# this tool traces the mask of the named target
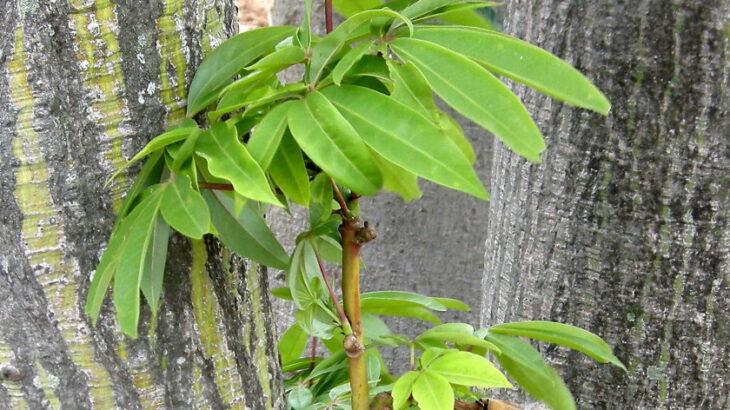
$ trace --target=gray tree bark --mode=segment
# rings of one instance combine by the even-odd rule
[[[486,325],[521,319],[550,319],[584,327],[606,338],[629,369],[627,375],[615,368],[595,365],[581,355],[549,347],[543,350],[564,375],[581,408],[729,408],[730,372],[729,328],[730,213],[730,142],[728,114],[728,21],[730,5],[727,0],[678,1],[650,0],[623,2],[604,0],[512,0],[507,7],[506,31],[549,50],[573,63],[597,83],[613,103],[612,113],[606,118],[562,105],[533,92],[519,91],[550,143],[542,165],[530,165],[501,147],[495,149],[492,172],[492,198],[489,211],[483,288],[482,323]]]
[[[113,318],[113,307],[108,300],[97,327],[82,313],[89,279],[95,268],[133,171],[116,180],[109,190],[103,182],[152,137],[184,116],[186,86],[203,54],[235,32],[235,10],[229,0],[146,1],[73,0],[48,2],[12,0],[0,2],[0,302],[0,408],[249,408],[283,408],[279,369],[272,331],[267,327],[271,317],[265,274],[229,253],[213,240],[191,243],[176,235],[170,245],[161,313],[156,318],[144,311],[139,340],[122,337]]]
[[[478,309],[481,296],[479,285],[483,264],[483,245],[487,231],[482,223],[472,223],[487,219],[488,203],[421,180],[423,198],[407,205],[395,195],[384,193],[375,198],[364,198],[361,202],[362,216],[377,230],[378,238],[363,248],[363,260],[365,264],[361,278],[363,291],[390,290],[412,291],[428,295],[457,298],[465,301],[475,308],[471,313],[451,312],[442,316],[444,320],[477,323],[479,314]],[[476,167],[481,180],[486,183],[489,179],[490,164],[493,137],[465,120],[460,122],[473,144],[478,157]],[[275,0],[272,15],[273,24],[299,24],[303,11],[303,2],[298,0]],[[271,218],[278,232],[292,238],[299,232],[294,227],[305,229],[306,216],[298,213],[298,224],[292,225],[288,215],[278,213]],[[414,334],[426,328],[412,319],[389,321],[394,332]],[[324,26],[322,0],[315,0],[312,25],[322,33]],[[291,323],[291,304],[274,302],[278,307],[278,322],[283,325]],[[407,361],[401,358],[397,361],[405,368]],[[279,284],[284,279],[271,278]],[[402,356],[407,357],[405,350]]]

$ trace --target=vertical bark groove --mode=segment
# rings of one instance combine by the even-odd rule
[[[611,114],[605,118],[559,104],[517,87],[550,142],[542,166],[530,166],[501,147],[495,150],[483,283],[482,324],[523,319],[552,319],[585,327],[606,338],[629,368],[628,375],[608,367],[597,367],[578,354],[548,347],[543,350],[559,368],[581,407],[682,408],[727,408],[728,341],[728,276],[730,255],[729,194],[728,94],[727,21],[730,11],[729,1],[670,1],[644,0],[625,4],[607,0],[538,2],[514,0],[508,6],[506,31],[543,47],[572,62],[596,82],[614,104]]]
[[[139,340],[129,340],[118,332],[111,303],[107,302],[96,327],[82,313],[89,278],[96,266],[123,195],[135,168],[115,181],[110,190],[103,185],[104,180],[166,125],[173,124],[184,114],[185,89],[204,53],[233,33],[235,11],[227,0],[155,0],[142,5],[137,1],[83,0],[40,2],[15,0],[0,3],[0,158],[0,301],[0,366],[8,365],[20,370],[18,379],[0,379],[0,408],[257,408],[280,408],[282,395],[277,358],[268,326],[271,312],[265,292],[266,277],[210,240],[194,262],[187,241],[176,236],[171,240],[161,312],[154,318],[144,308]],[[257,334],[256,348],[245,348],[244,334]],[[206,306],[204,321],[195,316],[195,306]],[[191,274],[204,291],[193,296]]]

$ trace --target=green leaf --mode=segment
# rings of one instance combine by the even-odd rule
[[[301,150],[294,140],[290,133],[286,132],[284,136],[269,168],[269,172],[274,182],[289,199],[303,206],[308,207],[310,199],[310,193],[309,178],[303,156]]]
[[[481,2],[478,0],[419,0],[402,10],[401,14],[410,19],[414,19],[428,15],[434,11],[446,6],[448,6],[463,3]]]
[[[215,125],[199,139],[196,150],[199,155],[206,159],[209,172],[215,176],[230,181],[236,192],[245,197],[279,206],[283,206],[273,193],[262,169],[246,150],[245,146],[238,141],[235,130],[229,128],[226,124],[221,123]]]
[[[289,107],[295,102],[291,101],[287,101],[275,107],[265,115],[261,121],[255,128],[247,144],[249,152],[254,159],[258,162],[262,169],[267,170],[278,148],[282,138],[287,128],[287,114]]]
[[[333,4],[336,11],[346,17],[348,17],[365,10],[378,8],[383,5],[383,0],[333,0]]]
[[[441,323],[439,318],[426,308],[422,307],[417,304],[410,302],[386,301],[380,301],[377,305],[361,304],[361,309],[363,313],[368,313],[376,315],[403,317],[413,318],[429,322],[435,324]]]
[[[419,359],[420,364],[422,368],[426,368],[430,363],[440,356],[454,350],[446,349],[428,348],[424,350]]]
[[[541,133],[520,101],[506,86],[486,70],[471,60],[446,48],[421,40],[406,38],[398,38],[390,45],[400,57],[413,63],[423,74],[435,92],[457,111],[486,129],[492,132],[515,152],[534,162],[540,162],[539,154],[544,150],[545,146]]]
[[[122,255],[123,247],[132,219],[128,217],[118,219],[117,225],[113,230],[108,242],[107,246],[98,264],[91,280],[85,306],[85,311],[91,318],[94,325],[97,319],[108,288]]]
[[[351,49],[345,54],[335,66],[332,72],[332,76],[334,84],[340,85],[342,80],[349,70],[369,51],[372,46],[372,43],[366,41]]]
[[[291,390],[287,395],[287,401],[288,405],[292,408],[296,410],[304,409],[312,403],[313,398],[313,394],[308,388],[299,386]]]
[[[473,387],[488,388],[509,388],[513,387],[503,374],[488,360],[484,357],[470,352],[462,351],[451,351],[434,360],[428,365],[427,369],[436,373],[445,378],[449,383]]]
[[[413,397],[418,403],[420,410],[452,410],[454,405],[454,395],[452,387],[446,379],[435,373],[427,370],[421,372],[419,376],[413,384],[412,393]]]
[[[190,126],[187,122],[184,127],[174,128],[154,138],[141,150],[136,154],[119,169],[106,180],[110,181],[114,179],[131,165],[141,159],[150,154],[167,146],[186,139],[194,130],[198,129],[197,125]]]
[[[221,241],[228,247],[240,255],[251,259],[261,264],[279,269],[285,269],[288,263],[288,256],[271,231],[264,220],[251,203],[247,203],[242,209],[240,213],[235,212],[233,200],[224,193],[218,191],[214,193],[207,190],[202,193],[210,211],[211,221],[216,230]]]
[[[395,100],[413,109],[430,118],[438,111],[438,107],[433,99],[432,90],[423,75],[412,63],[408,62],[401,64],[391,60],[386,61],[389,71],[389,73],[394,85],[390,96]]]
[[[297,82],[274,88],[270,91],[259,97],[246,102],[247,103],[246,112],[250,112],[274,102],[278,102],[279,100],[288,99],[292,97],[303,97],[304,92],[309,88],[304,82]]]
[[[331,214],[333,198],[333,188],[329,176],[325,173],[318,173],[312,181],[310,189],[311,193],[312,206],[310,207],[310,225],[315,225],[320,222],[328,219]],[[311,217],[315,212],[314,211],[318,206],[319,218],[311,218]]]
[[[392,87],[392,81],[390,77],[386,62],[381,56],[366,54],[361,57],[360,60],[355,63],[348,73],[348,77],[352,77],[354,79],[358,77],[370,77],[374,78],[384,85],[389,89]]]
[[[188,99],[187,118],[191,117],[202,110],[217,98],[219,92],[228,82],[232,77],[238,73],[251,62],[265,53],[285,38],[294,34],[295,28],[287,26],[274,26],[244,32],[232,37],[210,52],[198,68],[188,91]]]
[[[431,298],[445,306],[448,310],[452,310],[461,311],[467,312],[471,310],[469,305],[461,301],[456,299],[436,297]]]
[[[500,324],[492,327],[488,330],[492,333],[526,337],[537,340],[561,345],[583,353],[600,363],[610,363],[626,371],[625,365],[612,353],[612,348],[600,337],[583,329],[570,325],[548,321],[526,321]]]
[[[553,410],[574,410],[576,406],[572,395],[555,370],[544,362],[539,352],[527,343],[523,342],[516,337],[496,334],[489,332],[485,339],[499,347],[501,353],[495,354],[503,369],[523,388],[533,397],[548,404]]]
[[[278,342],[278,348],[280,355],[282,364],[287,364],[301,357],[306,347],[308,337],[305,331],[296,323],[295,323],[287,329],[281,336]]]
[[[220,117],[226,113],[235,111],[243,107],[253,99],[261,96],[261,94],[267,90],[271,89],[272,81],[275,77],[273,73],[269,71],[256,71],[232,83],[219,92],[218,97],[218,101],[215,111],[208,113],[208,116],[214,124]]]
[[[116,309],[116,317],[122,331],[132,338],[137,338],[137,330],[140,308],[140,288],[144,270],[147,266],[144,261],[152,238],[152,233],[164,188],[157,187],[129,215],[130,223],[122,248],[115,276],[113,298]]]
[[[375,292],[371,292],[363,293],[360,298],[362,306],[364,304],[367,306],[375,306],[383,301],[387,301],[408,302],[416,304],[432,310],[441,311],[445,311],[446,307],[432,298],[430,297],[411,292],[395,291],[379,291]]]
[[[610,103],[602,93],[582,74],[569,64],[550,53],[529,43],[494,31],[450,26],[434,26],[430,27],[419,27],[414,37],[437,44],[473,59],[487,67],[491,71],[527,85],[547,95],[576,106],[586,108],[607,116],[610,109]]]
[[[285,300],[293,300],[291,293],[291,292],[288,287],[276,287],[278,288],[274,288],[270,291],[272,295],[273,296],[280,299]]]
[[[314,304],[303,310],[298,310],[295,316],[297,323],[305,332],[311,336],[324,339],[328,339],[332,337],[332,332],[336,326],[332,319],[323,308],[318,305]]]
[[[301,45],[303,49],[309,49],[311,45],[312,35],[311,28],[312,6],[312,0],[304,0],[304,14],[299,28],[296,37]]]
[[[389,161],[419,176],[432,181],[473,195],[479,198],[487,199],[487,194],[467,159],[463,155],[457,146],[448,138],[427,118],[390,97],[362,87],[345,85],[340,87],[328,87],[323,92],[352,125],[370,147]]]
[[[332,104],[320,92],[314,91],[301,101],[296,101],[290,108],[288,114],[288,124],[293,136],[303,151],[321,168],[340,183],[362,195],[373,195],[378,192],[382,184],[382,175],[374,163],[367,147],[358,134]]]
[[[457,25],[474,27],[491,30],[495,30],[494,26],[487,17],[486,17],[476,9],[488,7],[492,7],[499,4],[491,2],[482,2],[478,3],[453,5],[444,7],[429,15],[428,19],[439,19],[445,22]]]
[[[420,198],[422,195],[416,175],[398,166],[387,160],[378,154],[373,152],[372,154],[383,176],[383,189],[398,194],[407,203]]]
[[[326,67],[347,42],[350,35],[363,24],[370,21],[376,17],[389,17],[403,21],[408,26],[410,31],[413,31],[412,23],[398,13],[387,9],[381,9],[379,10],[369,10],[360,12],[350,17],[341,24],[333,31],[326,36],[312,48],[312,56],[310,60],[310,67],[307,79],[311,83],[316,83],[321,76]]]
[[[157,314],[159,307],[159,301],[161,294],[169,240],[170,231],[170,227],[162,218],[158,216],[153,223],[151,239],[145,258],[145,265],[140,286],[143,294],[147,302],[151,309],[153,317]]]
[[[195,128],[179,147],[176,146],[174,151],[170,150],[173,146],[168,147],[167,151],[175,158],[170,169],[172,173],[177,173],[185,162],[189,160],[191,157],[198,139],[201,134],[202,130]]]
[[[413,371],[408,371],[399,377],[393,386],[391,394],[393,398],[393,410],[400,410],[404,408],[411,394],[413,386],[420,373]]]
[[[456,120],[444,113],[439,111],[437,114],[437,124],[444,134],[451,139],[451,140],[460,150],[465,157],[466,157],[470,164],[474,164],[476,160],[476,155],[470,141],[465,135],[462,128]]]
[[[163,195],[160,211],[165,220],[173,228],[179,232],[193,239],[201,239],[204,235],[210,231],[210,218],[208,208],[204,200],[199,192],[192,188],[190,179],[184,175],[177,175],[174,180],[168,184]]]
[[[449,342],[460,345],[467,345],[481,347],[494,351],[498,351],[498,348],[493,344],[481,338],[474,336],[474,330],[470,325],[461,323],[449,323],[437,326],[426,331],[419,335],[416,340],[420,341],[425,340],[433,340],[443,342]]]
[[[303,255],[303,251],[306,241],[302,241],[297,244],[291,256],[286,272],[285,281],[294,302],[298,309],[307,309],[313,302],[307,287],[307,281],[302,271],[304,262]]]
[[[145,162],[130,188],[128,190],[114,226],[116,229],[123,217],[129,213],[133,207],[138,196],[147,188],[152,185],[160,182],[160,177],[162,173],[163,161],[160,161],[164,154],[164,150],[159,150],[152,153]]]
[[[278,71],[282,69],[301,62],[305,60],[305,52],[300,46],[287,46],[276,50],[270,54],[265,56],[250,66],[246,67],[246,70],[252,71],[256,70],[267,71]]]
[[[433,121],[444,134],[453,141],[472,165],[476,161],[476,156],[470,142],[464,134],[459,124],[451,117],[440,110],[433,99],[431,88],[421,72],[411,63],[399,64],[388,59],[387,63],[393,84],[392,98],[416,110]]]
[[[366,368],[368,381],[372,387],[380,380],[381,370],[381,363],[377,349],[368,349],[365,353]]]

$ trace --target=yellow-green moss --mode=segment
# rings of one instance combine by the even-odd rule
[[[102,145],[103,156],[114,172],[126,162],[122,152],[122,144],[125,136],[120,129],[120,123],[128,117],[127,104],[120,94],[125,87],[121,64],[121,54],[116,32],[118,27],[113,2],[109,0],[95,0],[91,9],[87,5],[87,0],[70,0],[69,3],[73,10],[70,17],[77,47],[77,56],[84,85],[94,96],[91,102],[91,107],[98,117],[98,125],[104,131],[99,140]],[[128,178],[122,173],[112,183],[112,201],[115,211],[120,209],[123,197],[128,185]]]
[[[8,403],[11,409],[16,409],[23,410],[28,409],[28,405],[25,399],[25,396],[19,383],[9,380],[4,380],[0,379],[0,385],[5,388],[10,399],[9,403]],[[12,349],[6,344],[0,341],[0,363],[9,364],[13,363],[15,358]]]
[[[224,334],[224,326],[220,319],[222,315],[213,286],[206,269],[207,253],[204,241],[199,240],[190,240],[192,259],[190,276],[191,286],[191,301],[199,336],[205,357],[213,361],[215,383],[222,401],[228,406],[241,409],[245,408],[243,387],[238,373],[234,356],[227,346]]]
[[[186,96],[186,74],[187,66],[179,30],[176,26],[184,23],[184,16],[182,8],[183,0],[163,0],[163,15],[157,20],[158,36],[160,51],[160,74],[161,82],[160,93],[162,100],[168,111],[167,118],[167,125],[172,126],[185,118]],[[169,76],[172,71],[174,76]]]
[[[267,409],[273,407],[272,400],[272,395],[270,383],[270,376],[269,361],[266,330],[267,326],[262,299],[261,284],[263,279],[260,273],[260,266],[256,264],[252,263],[246,273],[246,284],[249,294],[251,303],[249,313],[251,315],[257,342],[253,347],[253,356],[257,373],[258,380],[267,399]]]
[[[58,378],[52,375],[49,375],[47,371],[43,367],[40,362],[36,361],[35,366],[42,389],[44,393],[44,397],[48,402],[48,406],[52,409],[61,409],[61,404],[55,390],[58,386],[59,382]]]
[[[15,171],[16,184],[14,194],[23,217],[21,232],[26,256],[30,265],[36,270],[36,277],[44,292],[49,304],[49,308],[57,319],[59,331],[67,344],[70,355],[75,364],[90,377],[89,389],[92,401],[98,407],[107,408],[113,406],[113,392],[109,375],[106,369],[95,361],[92,341],[89,336],[90,330],[86,326],[78,307],[80,306],[74,272],[78,271],[75,260],[65,254],[65,236],[63,216],[54,206],[48,185],[49,172],[40,148],[38,135],[33,127],[34,96],[28,82],[23,26],[16,28],[14,49],[11,59],[7,62],[12,101],[18,110],[16,125],[16,136],[12,141],[12,151],[19,163]]]

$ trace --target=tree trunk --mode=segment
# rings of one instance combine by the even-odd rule
[[[730,385],[729,310],[730,236],[729,214],[730,160],[728,129],[728,20],[730,9],[728,0],[698,0],[688,1],[642,0],[627,3],[605,0],[512,0],[508,6],[505,31],[545,48],[573,63],[597,83],[613,103],[612,113],[606,118],[551,101],[532,92],[520,92],[550,143],[542,165],[530,165],[501,147],[495,148],[483,284],[482,324],[487,325],[520,319],[549,319],[585,327],[606,338],[629,369],[627,374],[613,367],[595,365],[581,355],[550,347],[543,350],[564,375],[581,408],[727,408]]]
[[[184,116],[186,86],[203,54],[233,33],[235,12],[229,0],[153,0],[148,2],[95,0],[43,1],[10,0],[0,2],[0,315],[0,408],[280,408],[282,395],[272,331],[267,328],[271,318],[265,275],[211,240],[191,243],[177,235],[170,244],[162,308],[157,318],[144,309],[139,340],[122,337],[115,322],[111,303],[107,301],[97,327],[82,313],[88,284],[106,242],[118,207],[134,173],[130,171],[106,189],[104,181],[151,138]]]

